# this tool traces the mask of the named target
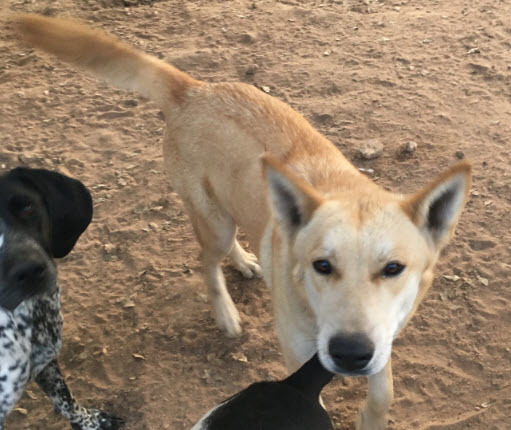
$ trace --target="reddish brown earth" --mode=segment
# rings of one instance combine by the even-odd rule
[[[0,18],[6,18],[9,11],[30,11],[75,17],[108,30],[148,52],[156,54],[197,78],[210,81],[244,81],[262,87],[299,110],[350,158],[383,185],[404,192],[414,191],[443,169],[455,163],[458,150],[474,163],[473,190],[455,237],[438,266],[436,282],[415,317],[395,343],[393,356],[396,398],[391,411],[390,429],[511,429],[511,184],[511,3],[502,0],[344,1],[251,1],[3,0]],[[57,169],[81,179],[92,191],[95,203],[95,219],[73,253],[59,265],[65,318],[64,343],[60,359],[73,392],[84,404],[102,407],[125,417],[128,429],[188,429],[211,406],[257,379],[284,377],[285,371],[272,327],[271,304],[263,281],[246,281],[227,264],[226,270],[230,288],[242,316],[244,333],[238,340],[228,340],[217,330],[211,318],[197,258],[198,248],[180,200],[163,172],[160,146],[164,124],[154,104],[135,95],[113,90],[49,57],[19,47],[6,23],[0,27],[0,171],[20,165]],[[67,429],[68,423],[51,412],[50,402],[33,384],[7,422],[7,429]],[[335,380],[325,392],[325,402],[338,429],[352,429],[354,417],[367,389],[364,379]],[[383,156],[363,163],[355,158],[355,147],[372,138],[384,144]],[[401,156],[398,149],[409,140],[419,144],[414,155]]]

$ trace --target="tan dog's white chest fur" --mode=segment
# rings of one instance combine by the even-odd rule
[[[285,104],[246,84],[210,84],[198,81],[171,66],[131,48],[111,36],[67,20],[25,15],[16,18],[17,29],[28,42],[69,62],[89,70],[114,85],[138,91],[156,101],[165,113],[167,126],[163,149],[166,169],[188,212],[202,250],[201,256],[217,323],[229,336],[240,333],[239,315],[227,291],[220,264],[227,255],[246,277],[263,275],[273,295],[276,329],[289,370],[295,370],[318,350],[323,364],[332,371],[347,375],[366,375],[369,379],[368,398],[358,418],[358,429],[371,430],[384,428],[392,396],[392,378],[390,360],[392,342],[414,312],[433,280],[432,271],[440,251],[452,235],[470,187],[470,163],[463,162],[446,172],[416,194],[404,196],[385,191],[359,172],[336,148],[300,115]],[[235,238],[238,225],[244,230],[262,265],[262,271],[255,256],[243,250]]]

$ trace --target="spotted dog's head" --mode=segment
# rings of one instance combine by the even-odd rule
[[[0,177],[0,307],[12,311],[23,301],[33,296],[46,292],[51,292],[57,288],[55,263],[52,258],[61,258],[67,255],[92,219],[92,201],[89,193],[82,183],[58,173],[40,169],[16,168]]]

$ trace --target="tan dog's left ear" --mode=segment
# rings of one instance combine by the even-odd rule
[[[471,165],[467,160],[458,164],[442,174],[430,184],[417,193],[413,195],[402,203],[403,209],[411,219],[427,237],[438,250],[445,246],[453,234],[461,212],[464,206],[471,184]]]
[[[292,235],[309,222],[315,210],[322,204],[324,200],[318,192],[308,183],[291,169],[285,165],[275,156],[269,153],[266,153],[261,156],[264,172],[268,182],[270,202],[272,207],[273,214],[285,228],[288,233]]]

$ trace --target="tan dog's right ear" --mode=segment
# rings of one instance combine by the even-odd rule
[[[288,167],[283,164],[277,157],[269,153],[266,153],[261,156],[264,172],[268,183],[270,201],[273,213],[276,219],[292,234],[309,222],[314,212],[324,201],[320,194],[308,183]]]

